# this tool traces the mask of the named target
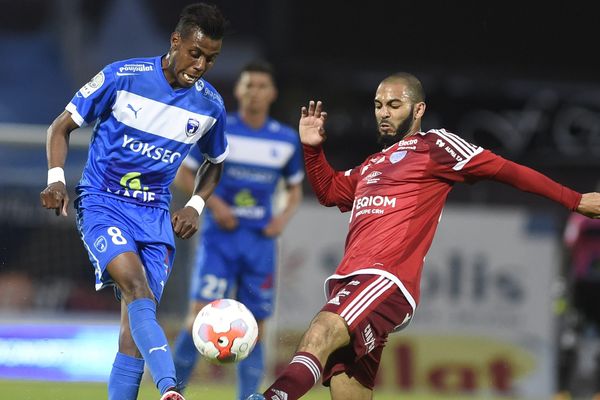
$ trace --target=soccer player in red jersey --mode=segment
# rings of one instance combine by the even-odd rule
[[[322,145],[326,137],[324,126],[327,116],[321,102],[310,101],[308,107],[302,107],[299,130],[304,153],[307,174],[320,203],[326,206],[336,206],[343,212],[351,213],[344,255],[335,273],[326,280],[327,302],[313,320],[305,333],[291,362],[263,395],[254,394],[248,399],[293,400],[300,398],[322,377],[334,400],[368,400],[372,398],[373,387],[382,352],[388,335],[405,327],[410,321],[419,300],[420,279],[425,256],[432,242],[447,196],[455,182],[474,182],[485,179],[495,180],[554,200],[568,209],[593,218],[600,218],[600,193],[581,194],[559,184],[534,170],[512,162],[470,143],[443,129],[421,132],[421,120],[426,110],[425,95],[420,81],[409,73],[398,73],[384,79],[377,88],[374,103],[380,143],[384,150],[368,157],[361,165],[344,172],[333,170],[325,158]]]

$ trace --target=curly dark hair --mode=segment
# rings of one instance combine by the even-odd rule
[[[178,22],[175,28],[175,32],[178,32],[184,39],[194,30],[199,29],[205,35],[212,39],[217,40],[222,39],[225,34],[225,30],[228,23],[222,13],[215,5],[204,3],[195,3],[187,6],[183,9]]]

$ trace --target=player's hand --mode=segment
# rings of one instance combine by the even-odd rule
[[[273,238],[279,236],[283,231],[286,225],[286,219],[281,216],[276,216],[267,224],[263,230],[263,233],[265,236]]]
[[[223,202],[223,203],[214,204],[216,203],[211,204],[211,209],[215,222],[223,229],[229,231],[235,230],[239,226],[239,221],[231,208]]]
[[[579,213],[588,217],[597,219],[600,218],[600,193],[594,192],[583,194],[579,205],[576,210]]]
[[[188,206],[176,211],[172,214],[171,219],[173,230],[176,236],[182,239],[187,239],[194,235],[197,231],[199,227],[199,215],[197,211],[192,207]]]
[[[327,118],[327,113],[322,109],[323,105],[321,101],[314,102],[312,99],[309,103],[308,108],[304,105],[301,109],[301,115],[299,123],[299,131],[301,143],[315,147],[320,145],[325,141],[326,137],[324,126]]]
[[[65,184],[62,182],[55,182],[48,185],[40,194],[41,203],[44,208],[49,209],[54,209],[57,216],[61,215],[63,216],[67,216],[67,208],[69,201],[69,197],[66,188]]]

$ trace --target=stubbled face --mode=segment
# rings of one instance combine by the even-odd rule
[[[235,96],[238,101],[239,109],[252,113],[267,113],[271,105],[277,97],[277,91],[271,75],[265,72],[251,71],[244,71],[240,76],[235,88]]]
[[[212,68],[221,49],[222,43],[221,39],[216,40],[204,35],[199,29],[190,32],[184,39],[177,31],[171,35],[171,46],[169,52],[163,61],[163,69],[166,79],[173,88],[185,88],[190,87],[208,71]]]
[[[409,90],[406,84],[400,79],[395,81],[385,81],[380,84],[377,89],[374,101],[376,122],[378,127],[378,140],[381,145],[388,146],[400,140],[409,133],[412,133],[416,125],[414,117],[414,104],[411,99]]]

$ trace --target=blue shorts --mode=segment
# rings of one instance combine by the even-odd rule
[[[273,313],[276,254],[276,239],[264,236],[260,230],[245,228],[239,228],[232,232],[212,229],[204,231],[201,237],[195,268],[191,284],[191,298],[196,301],[207,302],[226,297],[235,298],[247,306],[257,320],[263,320]]]
[[[175,252],[173,232],[169,212],[161,208],[142,206],[101,195],[86,195],[76,199],[75,206],[77,213],[77,226],[81,237],[95,271],[97,290],[114,284],[106,269],[111,260],[120,254],[127,252],[134,252],[139,256],[145,268],[149,286],[158,302],[160,301],[165,285],[172,269]]]

